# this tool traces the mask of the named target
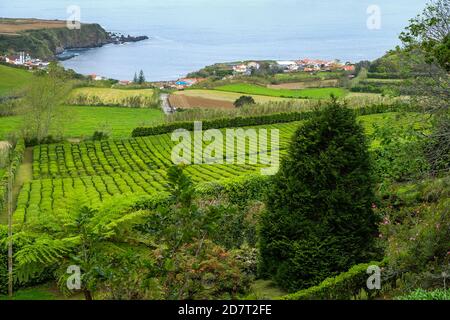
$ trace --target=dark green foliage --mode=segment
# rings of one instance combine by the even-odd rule
[[[434,50],[434,55],[437,61],[445,70],[450,71],[450,35],[447,35],[442,43],[442,44],[437,45],[435,49]]]
[[[299,128],[293,138],[288,155],[283,161],[279,172],[274,178],[272,191],[268,194],[267,209],[261,220],[260,243],[260,272],[262,276],[272,276],[279,285],[289,291],[293,291],[315,285],[326,278],[347,270],[350,266],[369,260],[372,253],[377,220],[371,209],[371,205],[374,198],[370,164],[365,136],[352,111],[334,102],[322,110],[316,113],[313,118]]]
[[[241,96],[241,97],[237,99],[234,103],[234,106],[237,108],[244,107],[242,106],[256,104],[255,100],[250,96]]]
[[[92,137],[92,140],[96,141],[107,140],[109,137],[108,133],[107,133],[100,131],[95,131]]]
[[[141,70],[139,74],[137,83],[139,84],[143,84],[147,81],[146,80],[143,70]]]

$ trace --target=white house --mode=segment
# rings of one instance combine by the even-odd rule
[[[233,66],[233,71],[236,73],[247,73],[248,69],[247,65],[243,64],[241,64]]]
[[[260,68],[260,64],[256,62],[249,62],[247,65],[247,67],[255,70],[259,70]]]
[[[289,66],[296,65],[296,62],[294,61],[277,61],[277,64],[282,67],[288,68]]]

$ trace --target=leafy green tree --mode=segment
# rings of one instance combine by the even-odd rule
[[[238,293],[242,293],[249,287],[249,279],[242,270],[240,261],[222,247],[213,242],[213,235],[219,232],[219,223],[224,212],[214,206],[206,206],[200,207],[194,200],[194,187],[192,181],[183,171],[183,167],[175,166],[168,169],[168,186],[172,196],[169,203],[161,206],[150,216],[144,228],[144,233],[153,235],[154,247],[154,253],[157,260],[157,271],[153,274],[162,289],[160,298],[169,299],[196,299],[227,298],[236,297]]]
[[[135,72],[133,80],[133,83],[137,84],[139,81],[138,77],[136,72]]]
[[[50,70],[48,75],[40,76],[36,76],[34,80],[26,90],[24,98],[24,110],[25,118],[23,130],[28,140],[35,140],[39,143],[43,141],[49,134],[51,128],[57,129],[56,123],[60,122],[66,115],[60,107],[66,98],[71,89],[71,87],[66,78],[60,78],[60,70],[58,66],[54,66],[54,71]]]
[[[240,108],[246,105],[252,105],[256,103],[252,96],[242,96],[241,97],[237,99],[234,103],[234,105],[236,108]]]
[[[400,38],[406,47],[406,48],[411,49],[419,47],[427,53],[430,62],[437,61],[442,67],[448,71],[450,71],[450,40],[450,4],[448,0],[432,0],[427,5],[423,12],[415,18],[410,20],[410,24],[401,35]]]
[[[450,68],[450,2],[446,0],[434,0],[429,2],[423,12],[415,18],[410,20],[410,24],[400,36],[407,53],[405,60],[411,64],[418,65],[416,51],[420,50],[425,57],[425,63],[423,68],[427,76],[417,77],[406,84],[414,103],[421,105],[425,111],[433,114],[431,134],[428,135],[428,142],[425,148],[425,154],[429,162],[432,174],[436,174],[442,171],[448,171],[449,167],[448,161],[450,157],[448,143],[450,134],[448,122],[449,118],[450,84],[450,78],[449,74]]]
[[[333,101],[330,105],[317,112],[313,118],[299,128],[294,135],[287,157],[283,160],[280,170],[273,180],[273,187],[268,196],[266,212],[262,214],[260,230],[260,256],[259,271],[262,276],[271,277],[282,287],[290,291],[294,291],[314,285],[328,277],[344,271],[353,265],[368,260],[373,252],[374,234],[377,229],[377,219],[370,208],[374,199],[372,175],[367,144],[362,127],[357,123],[353,111]]]

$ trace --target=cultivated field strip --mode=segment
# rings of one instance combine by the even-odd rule
[[[122,140],[115,140],[93,141],[76,144],[67,143],[37,146],[33,150],[33,180],[24,185],[19,196],[14,218],[16,222],[38,221],[42,216],[64,208],[73,198],[78,196],[87,197],[93,205],[99,204],[104,201],[118,195],[124,195],[136,197],[167,191],[166,178],[167,169],[172,165],[171,155],[172,149],[177,143],[171,140],[171,134],[162,135]],[[194,164],[187,166],[185,170],[195,183],[213,182],[259,172],[265,165],[248,163],[250,147],[257,148],[256,143],[246,140],[246,154],[239,154],[246,160],[244,164],[227,164],[224,158],[224,164]],[[279,151],[282,156],[286,151],[290,138],[298,126],[300,122],[268,125],[258,127],[252,127],[252,129],[280,129],[280,141]],[[259,136],[261,142],[266,142],[270,147],[270,138]],[[210,143],[204,142],[202,146],[206,146]],[[225,128],[220,131],[225,135]],[[226,147],[224,147],[224,157],[226,154]]]
[[[76,177],[100,175],[108,175],[118,172],[143,171],[151,171],[161,169],[166,169],[172,165],[171,155],[173,147],[179,142],[172,141],[169,134],[124,140],[110,140],[73,144],[69,143],[49,145],[42,145],[34,148],[33,175],[34,179],[66,177]],[[280,129],[280,149],[285,150],[289,141],[299,123],[268,125],[254,128],[275,129]],[[250,147],[257,148],[256,144],[246,140],[247,157]],[[260,141],[266,141],[270,148],[270,143],[265,136],[259,135]],[[224,147],[224,155],[228,151]],[[204,146],[209,145],[205,141]]]

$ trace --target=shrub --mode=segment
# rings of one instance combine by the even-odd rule
[[[384,221],[380,228],[381,236],[387,240],[385,256],[389,259],[388,267],[391,273],[397,274],[399,281],[398,286],[400,290],[409,291],[418,287],[426,289],[443,288],[450,272],[450,202],[448,198],[448,185],[446,185],[446,191],[442,191],[438,201],[434,203],[423,203],[407,206],[421,200],[424,195],[415,193],[415,202],[410,199],[403,201],[404,205],[397,209],[391,206],[380,209],[384,215]],[[434,197],[430,197],[428,201],[432,201]]]
[[[100,131],[95,131],[92,137],[93,142],[94,141],[107,140],[109,137],[108,133],[107,133]]]
[[[351,300],[364,295],[371,299],[377,292],[371,291],[367,289],[367,283],[368,275],[367,271],[370,266],[376,266],[381,267],[386,263],[372,262],[371,263],[355,265],[346,272],[342,273],[335,277],[328,278],[316,286],[311,287],[283,297],[280,299],[289,300]]]
[[[246,105],[256,104],[255,100],[250,96],[241,96],[241,97],[237,99],[234,103],[234,105],[237,109],[238,108],[242,107]]]
[[[417,130],[414,123],[397,126],[392,120],[388,120],[381,126],[374,126],[374,132],[371,138],[379,145],[374,149],[372,153],[375,175],[380,183],[384,183],[401,182],[411,180],[415,180],[423,176],[429,170],[428,165],[423,152],[423,136],[420,131],[424,129]]]
[[[290,292],[315,285],[324,279],[339,273],[357,263],[370,260],[370,255],[373,251],[373,236],[377,229],[377,220],[370,207],[374,198],[370,164],[366,140],[362,128],[356,121],[356,117],[352,111],[334,102],[324,109],[315,113],[313,118],[300,127],[294,135],[287,157],[282,162],[280,170],[274,178],[272,190],[268,193],[267,211],[262,215],[260,237],[260,274],[266,277],[273,276],[278,285]]]
[[[17,142],[17,143],[14,149],[12,157],[11,168],[13,179],[22,161],[23,155],[25,151],[25,144],[23,138]],[[2,177],[0,174],[0,211],[2,211],[5,205],[7,196],[7,189],[9,174],[9,170],[5,169],[4,175]]]

